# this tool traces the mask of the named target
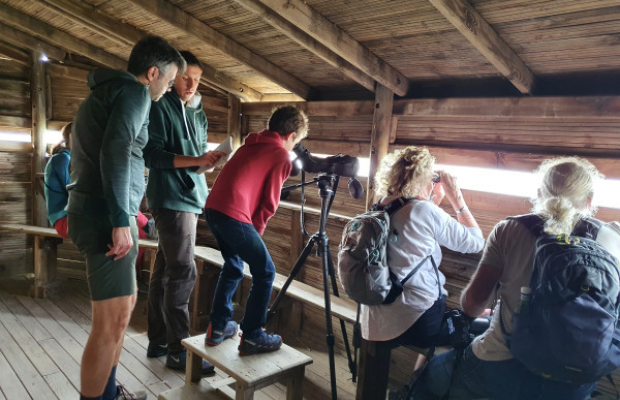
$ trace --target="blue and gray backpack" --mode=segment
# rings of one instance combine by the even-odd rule
[[[531,214],[512,218],[526,226],[537,238],[533,263],[533,271],[530,283],[531,295],[528,313],[514,313],[512,334],[507,334],[502,320],[501,326],[512,355],[533,373],[557,381],[579,384],[592,383],[615,370],[620,364],[620,330],[618,326],[620,291],[620,265],[617,259],[595,241],[603,222],[590,218],[581,220],[570,235],[549,235],[543,232],[544,221],[537,215]]]

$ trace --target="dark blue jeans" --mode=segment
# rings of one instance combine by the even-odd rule
[[[531,373],[520,363],[514,359],[502,361],[484,361],[476,358],[470,346],[465,350],[463,357],[454,369],[457,354],[452,350],[433,358],[414,396],[414,400],[423,400],[438,399],[449,390],[450,394],[450,399],[459,400],[486,398],[493,400],[584,400],[589,398],[596,385],[595,383],[586,385],[570,385],[542,378]]]
[[[206,209],[205,214],[207,222],[218,243],[222,255],[224,259],[224,265],[219,277],[214,297],[213,306],[210,316],[210,321],[214,328],[222,330],[233,315],[232,297],[239,283],[243,279],[244,260],[249,266],[252,277],[252,284],[248,298],[244,317],[241,323],[241,329],[247,337],[251,337],[260,331],[266,322],[266,314],[271,295],[273,281],[275,277],[275,266],[261,237],[252,224],[244,223],[212,209]]]

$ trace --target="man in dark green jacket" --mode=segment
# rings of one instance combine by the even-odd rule
[[[203,209],[207,196],[207,187],[205,176],[196,172],[199,167],[212,166],[224,153],[207,150],[207,119],[202,107],[200,95],[197,90],[202,72],[199,61],[191,52],[181,51],[188,68],[175,79],[174,89],[165,95],[159,103],[153,103],[150,111],[149,140],[144,150],[146,165],[150,170],[147,188],[147,203],[154,216],[159,237],[159,243],[149,287],[148,330],[149,342],[147,357],[157,357],[167,354],[166,366],[173,369],[185,370],[186,352],[180,341],[189,337],[189,315],[188,310],[189,298],[197,276],[194,255],[197,220]],[[213,366],[203,360],[203,373],[213,372]]]
[[[91,93],[78,109],[72,132],[72,152],[68,207],[68,235],[86,258],[87,276],[92,302],[92,327],[81,363],[81,400],[147,399],[146,392],[129,393],[121,386],[117,387],[115,376],[124,336],[136,299],[135,263],[138,251],[137,211],[144,192],[144,163],[142,152],[148,138],[147,126],[151,100],[156,101],[169,90],[177,73],[185,69],[185,62],[178,52],[160,37],[150,36],[138,42],[131,52],[127,71],[103,69],[90,73],[88,80]]]

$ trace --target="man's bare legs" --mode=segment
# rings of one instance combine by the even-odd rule
[[[118,364],[123,344],[124,335],[136,302],[136,294],[132,295],[92,302],[92,329],[82,357],[81,370],[81,395],[88,397],[102,396],[113,366]]]

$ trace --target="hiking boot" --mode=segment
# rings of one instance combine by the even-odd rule
[[[282,346],[282,340],[280,336],[276,334],[267,334],[263,329],[257,334],[247,338],[244,334],[241,337],[241,342],[238,348],[239,352],[243,355],[248,355],[269,352],[277,350]]]
[[[127,390],[124,386],[119,384],[117,387],[117,395],[114,400],[147,400],[147,394],[145,391],[141,390],[132,393]]]
[[[176,370],[185,371],[186,367],[187,354],[186,350],[181,351],[183,352],[172,354],[168,353],[166,361],[166,367]],[[214,366],[210,363],[205,360],[202,360],[202,374],[210,374],[214,373]]]
[[[209,324],[205,340],[205,344],[211,346],[216,346],[223,342],[224,340],[232,337],[236,335],[238,331],[238,324],[234,321],[228,321],[226,327],[222,330],[217,330],[213,328],[212,324]]]
[[[167,346],[166,344],[162,345],[154,343],[149,343],[147,351],[147,357],[150,358],[156,358],[167,354]]]

